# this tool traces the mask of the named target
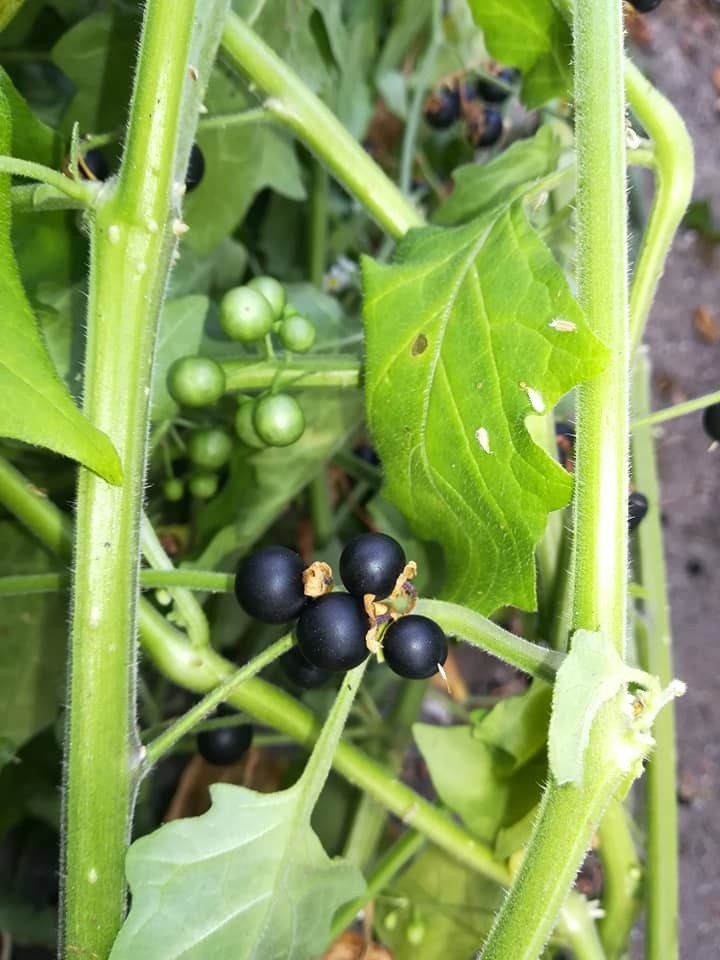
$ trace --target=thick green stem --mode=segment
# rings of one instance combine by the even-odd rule
[[[625,86],[629,104],[651,138],[654,150],[655,192],[649,219],[643,236],[639,255],[635,267],[630,297],[630,346],[632,355],[641,341],[647,319],[673,238],[691,199],[694,177],[694,162],[692,142],[682,119],[672,104],[646,79],[632,62],[627,60],[625,64]]]
[[[326,357],[314,356],[295,360],[248,360],[233,359],[220,361],[226,377],[226,388],[227,392],[264,390],[272,386],[287,388],[294,387],[299,389],[314,388],[357,388],[361,383],[361,363],[352,357]]]
[[[575,5],[574,36],[576,128],[578,175],[577,222],[579,299],[592,330],[609,347],[610,363],[604,372],[578,389],[574,557],[574,604],[573,627],[596,630],[602,626],[621,655],[625,646],[628,466],[628,389],[626,173],[622,6],[613,0],[577,0]]]
[[[62,955],[107,957],[125,912],[124,860],[140,751],[134,722],[139,536],[153,349],[157,324],[176,238],[173,229],[180,193],[175,187],[175,171],[188,160],[177,155],[181,132],[189,150],[199,99],[188,71],[196,8],[196,0],[181,0],[171,5],[149,0],[146,7],[124,154],[117,183],[98,196],[92,220],[84,410],[91,421],[111,438],[123,464],[124,484],[113,488],[87,470],[79,470],[68,701],[67,759],[65,767]],[[223,12],[216,3],[206,16]],[[206,77],[208,63],[195,64]]]
[[[582,787],[569,784],[560,786],[551,778],[543,796],[537,819],[523,861],[506,900],[496,918],[488,939],[480,954],[483,960],[537,960],[550,936],[603,811],[622,778],[622,771],[609,752],[608,740],[620,735],[617,718],[618,705],[615,700],[601,710],[593,727],[585,756],[584,779]]]
[[[222,38],[223,50],[227,59],[247,76],[271,98],[265,103],[266,109],[284,125],[294,132],[349,192],[355,196],[384,229],[394,237],[400,237],[411,228],[422,225],[423,219],[328,108],[306,87],[300,79],[244,21],[234,14],[230,14]]]
[[[447,633],[475,645],[528,674],[552,683],[563,660],[563,655],[539,646],[511,633],[484,617],[460,605],[443,601],[422,599],[417,603],[416,612],[436,620]]]
[[[648,957],[676,960],[678,954],[678,876],[676,754],[674,709],[671,702],[657,718],[654,728],[656,746],[647,766],[646,785],[647,810],[646,947]],[[633,440],[633,469],[635,482],[648,496],[651,508],[638,530],[640,578],[644,589],[643,607],[644,619],[638,618],[636,633],[641,666],[650,673],[659,677],[661,685],[667,685],[673,677],[672,641],[661,523],[658,475],[651,428],[646,427],[636,430]],[[634,407],[642,417],[650,409],[650,373],[647,358],[641,354],[635,371]]]

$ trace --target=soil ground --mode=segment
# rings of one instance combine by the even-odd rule
[[[683,802],[680,812],[681,891],[680,895],[681,957],[687,959],[720,957],[720,699],[717,692],[720,675],[720,605],[718,496],[720,492],[720,449],[710,452],[699,415],[691,415],[665,424],[658,441],[667,560],[675,649],[675,673],[688,683],[688,694],[677,703],[680,791]],[[696,0],[667,0],[656,13],[646,17],[649,39],[633,55],[683,115],[695,143],[697,171],[694,199],[710,201],[716,224],[720,218],[720,3]],[[653,365],[656,408],[720,389],[720,343],[703,340],[695,330],[695,310],[705,306],[720,328],[720,246],[709,247],[693,231],[679,233],[662,280],[647,335]]]

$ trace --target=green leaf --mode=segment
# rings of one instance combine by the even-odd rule
[[[10,178],[4,174],[0,179],[0,334],[0,435],[45,447],[79,461],[112,483],[119,483],[123,477],[119,458],[107,436],[95,428],[76,407],[69,392],[60,379],[44,346],[21,282],[10,239]],[[6,99],[0,92],[0,153],[7,153],[11,139],[10,114]]]
[[[469,831],[484,842],[493,844],[501,828],[509,826],[524,818],[540,798],[540,786],[545,776],[544,736],[538,749],[521,765],[514,767],[508,764],[506,753],[483,740],[477,728],[465,725],[446,727],[417,724],[413,728],[414,737],[426,763],[434,786],[442,802],[461,818]],[[519,702],[525,698],[511,698]]]
[[[82,134],[116,130],[125,122],[131,89],[132,67],[136,58],[140,20],[135,16],[125,15],[115,6],[111,12],[94,14],[82,20],[61,37],[52,49],[52,60],[75,85],[75,93],[63,117],[63,130],[69,132],[75,122],[79,123]]]
[[[321,952],[327,943],[332,915],[342,904],[362,894],[364,884],[357,868],[346,862],[329,859],[302,812],[305,788],[302,780],[289,790],[263,795],[234,785],[218,784],[211,786],[212,807],[204,816],[170,823],[132,845],[127,858],[127,874],[132,894],[132,908],[111,953],[111,960],[134,960],[139,956],[204,960],[210,957],[231,957],[235,960],[305,960]]]
[[[533,758],[544,748],[547,739],[552,697],[552,686],[535,679],[527,692],[520,696],[507,697],[499,702],[478,721],[474,725],[474,735],[498,751],[498,761],[502,763],[507,757],[507,764],[503,764],[503,769],[510,774]]]
[[[610,641],[602,632],[579,630],[574,633],[570,652],[559,669],[553,689],[553,701],[549,735],[549,755],[550,769],[559,784],[572,783],[581,786],[583,777],[583,759],[593,721],[599,709],[619,691],[627,679],[627,669]]]
[[[3,597],[0,603],[0,729],[4,738],[18,748],[55,719],[63,689],[67,601],[62,593]],[[57,563],[32,536],[16,524],[5,522],[0,525],[0,575],[46,572],[57,569]]]
[[[394,960],[470,960],[488,932],[495,912],[502,903],[504,892],[500,886],[472,871],[436,847],[432,847],[417,857],[377,902],[378,929],[382,939],[391,949]],[[420,943],[414,942],[408,932],[421,930]]]
[[[516,0],[511,5],[502,0],[469,0],[474,19],[483,31],[488,51],[498,62],[521,69],[523,75],[522,98],[527,108],[537,108],[555,97],[568,97],[571,86],[571,71],[572,41],[570,28],[551,0]]]
[[[165,302],[161,315],[156,352],[156,360],[153,371],[152,402],[152,421],[157,422],[171,418],[179,407],[168,392],[166,381],[168,369],[176,359],[196,353],[202,338],[204,324],[209,302],[207,297],[200,295],[191,295]]]
[[[387,267],[364,259],[367,410],[372,433],[385,470],[385,495],[403,511],[418,535],[443,545],[449,574],[444,596],[468,604],[486,615],[505,603],[529,609],[535,605],[534,548],[544,529],[548,512],[566,505],[571,495],[572,478],[531,439],[524,422],[540,406],[548,411],[573,385],[601,371],[608,357],[605,347],[592,335],[558,265],[528,224],[520,202],[485,219],[454,229],[426,228],[411,231],[398,247],[398,263]],[[559,319],[570,323],[571,331],[551,325]]]
[[[484,164],[473,163],[461,166],[453,172],[454,189],[447,200],[439,207],[433,218],[435,223],[443,225],[455,225],[464,223],[482,214],[486,214],[499,204],[507,202],[507,198],[517,189],[553,171],[557,167],[561,143],[547,123],[540,128],[534,137],[516,142],[501,154]]]
[[[7,99],[12,118],[12,153],[14,157],[31,161],[53,167],[58,165],[61,158],[61,140],[52,129],[36,117],[12,82],[4,69],[0,66],[0,90]]]
[[[198,130],[197,140],[205,159],[205,174],[200,184],[184,201],[184,217],[190,228],[184,242],[201,254],[210,254],[243,219],[257,193],[266,187],[292,199],[300,200],[306,196],[294,146],[287,136],[265,124],[237,125],[231,123],[224,127]],[[210,114],[233,114],[257,106],[257,102],[244,91],[238,79],[216,68],[211,75],[205,102]]]

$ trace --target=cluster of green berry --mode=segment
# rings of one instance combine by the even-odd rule
[[[331,592],[333,583],[330,568],[321,562],[307,566],[297,553],[283,546],[269,546],[255,551],[241,562],[235,578],[235,594],[242,608],[255,619],[274,624],[295,621],[296,646],[283,658],[286,670],[298,685],[308,687],[318,686],[334,672],[344,672],[362,664],[371,650],[378,653],[395,673],[409,679],[427,678],[437,672],[447,658],[447,639],[439,625],[429,618],[410,613],[415,592],[408,578],[413,575],[414,564],[407,564],[405,554],[399,543],[388,535],[373,532],[360,535],[347,544],[340,557],[340,575],[347,592]]]
[[[462,117],[465,122],[467,136],[472,145],[478,147],[490,147],[499,141],[503,131],[503,118],[498,106],[507,100],[518,80],[519,72],[511,68],[503,68],[481,76],[455,75],[444,80],[438,88],[431,93],[425,101],[424,114],[426,122],[435,129],[447,129]]]
[[[262,341],[274,334],[286,351],[304,353],[315,343],[316,331],[312,322],[288,303],[285,289],[279,281],[269,276],[257,276],[247,284],[229,289],[222,298],[219,309],[219,321],[223,331],[232,340],[243,343]],[[245,446],[253,449],[288,446],[301,438],[305,428],[305,418],[301,406],[293,396],[273,388],[259,396],[239,395],[234,420],[234,433]],[[202,409],[216,405],[227,391],[224,367],[211,357],[193,355],[180,358],[169,368],[167,380],[168,391],[178,404],[189,409]],[[230,432],[221,426],[199,426],[191,431],[187,444],[187,453],[193,469],[187,486],[193,496],[206,500],[214,496],[218,486],[218,472],[229,462],[234,442]],[[165,498],[172,502],[182,499],[185,487],[180,479],[170,478],[164,485]]]

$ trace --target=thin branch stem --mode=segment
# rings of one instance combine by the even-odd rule
[[[293,646],[294,641],[291,634],[287,634],[259,654],[204,697],[201,701],[190,709],[171,726],[147,745],[142,765],[141,775],[146,775],[152,767],[201,721],[207,717],[237,689],[245,682],[258,674],[261,670],[281,656]]]
[[[440,624],[445,632],[480,648],[530,675],[552,683],[564,658],[562,654],[539,646],[500,627],[488,619],[465,607],[444,601],[421,599],[415,608],[418,614],[429,616]]]
[[[608,806],[603,816],[598,833],[600,841],[599,850],[601,860],[603,880],[602,899],[603,915],[599,923],[600,937],[608,960],[616,960],[624,954],[633,924],[642,906],[642,885],[643,873],[635,848],[630,827],[629,816],[622,803],[614,798]]]
[[[365,896],[346,905],[336,915],[332,923],[331,940],[337,939],[358,913],[366,907],[368,903],[384,890],[394,878],[425,845],[427,841],[421,833],[410,830],[404,833],[383,855],[367,878],[367,892]]]
[[[400,237],[411,228],[422,225],[423,219],[328,108],[305,85],[302,81],[240,17],[232,13],[228,17],[222,41],[224,54],[231,63],[248,76],[269,97],[264,106],[278,121],[295,133],[349,192],[356,197],[384,229],[394,237]]]
[[[87,182],[76,181],[53,169],[37,163],[6,156],[0,156],[0,172],[23,177],[46,184],[84,208],[92,206],[98,192],[96,187]]]
[[[678,820],[676,782],[675,710],[670,702],[656,719],[653,732],[656,746],[648,764],[646,778],[647,830],[646,925],[646,947],[648,956],[674,960],[678,955]],[[650,510],[637,531],[640,577],[645,592],[642,604],[643,614],[637,617],[636,632],[641,667],[659,678],[661,685],[666,686],[673,678],[672,639],[661,523],[659,486],[655,454],[650,427],[636,429],[633,439],[633,468],[635,481],[645,492],[654,508]],[[648,359],[641,352],[635,371],[634,407],[643,417],[650,408],[650,373]]]
[[[673,238],[690,201],[694,179],[693,147],[684,122],[675,108],[641,73],[631,61],[626,60],[624,74],[628,103],[652,139],[656,188],[650,215],[643,237],[634,272],[630,296],[630,348],[632,356],[641,341],[649,313]]]
[[[359,361],[351,357],[321,357],[309,356],[301,359],[269,360],[228,359],[220,362],[225,374],[227,392],[264,390],[274,385],[280,388],[294,387],[298,389],[315,388],[357,388],[361,382],[361,366]]]
[[[207,646],[210,641],[210,631],[208,622],[204,612],[196,597],[188,589],[179,587],[170,587],[171,595],[189,638],[194,646]],[[141,520],[141,550],[146,560],[153,569],[168,572],[174,571],[174,565],[166,553],[147,516],[143,513]]]
[[[713,404],[720,402],[720,391],[716,391],[700,397],[671,406],[661,410],[644,414],[631,422],[631,428],[633,432],[639,429],[647,427],[653,427],[676,418],[700,411]],[[645,404],[646,410],[649,405]]]

